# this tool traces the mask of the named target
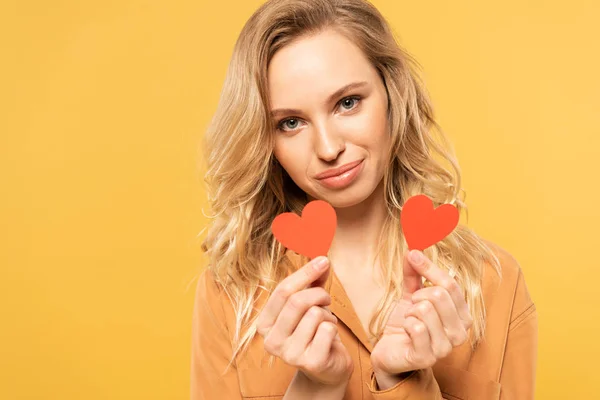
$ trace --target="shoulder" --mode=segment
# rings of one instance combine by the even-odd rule
[[[230,317],[232,312],[230,303],[224,290],[215,278],[214,272],[208,266],[201,271],[197,281],[194,303],[194,319],[198,319],[202,320],[204,328],[210,327],[212,329],[220,331],[220,333],[226,333],[228,329],[227,321]]]
[[[484,300],[485,318],[485,331],[483,340],[478,344],[477,348],[469,357],[469,370],[483,378],[496,382],[500,382],[504,375],[502,391],[506,393],[516,389],[509,386],[516,384],[505,380],[512,376],[517,380],[524,382],[531,379],[532,362],[537,343],[537,315],[536,306],[529,292],[525,279],[525,274],[521,265],[511,253],[497,244],[484,239],[485,243],[496,257],[499,262],[500,276],[496,271],[493,265],[489,262],[484,263],[482,283],[481,287]],[[529,385],[529,383],[520,383],[517,385]]]
[[[483,239],[484,242],[498,259],[500,274],[498,274],[492,263],[488,262],[484,263],[482,286],[486,311],[491,318],[495,317],[506,318],[509,325],[513,325],[527,315],[535,310],[535,304],[531,296],[526,283],[523,269],[517,259],[508,251],[499,245],[488,240]]]
[[[535,350],[537,332],[535,306],[525,283],[525,275],[519,262],[509,251],[490,241],[483,239],[484,243],[497,259],[499,272],[493,263],[487,260],[483,263],[481,289],[484,300],[485,326],[483,338],[473,351],[467,344],[461,349],[457,348],[448,362],[434,367],[434,371],[443,392],[449,394],[456,392],[456,398],[483,398],[486,392],[489,398],[516,391],[515,385],[519,387],[518,392],[524,392],[531,379],[531,371],[532,355]]]
[[[208,266],[200,272],[196,286],[196,302],[206,306],[208,305],[213,306],[220,301],[220,297],[222,296],[222,288],[217,284],[214,273]]]

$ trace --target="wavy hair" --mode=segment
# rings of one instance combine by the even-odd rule
[[[285,255],[285,250],[272,234],[270,226],[276,215],[285,212],[301,213],[308,198],[273,157],[274,127],[269,114],[267,68],[274,54],[292,41],[330,29],[344,35],[360,48],[378,72],[387,90],[389,133],[393,138],[383,179],[387,217],[380,233],[378,253],[384,278],[385,292],[369,325],[369,334],[379,339],[395,297],[401,296],[403,270],[397,268],[407,247],[400,226],[400,213],[405,200],[416,194],[426,194],[436,206],[446,203],[454,204],[459,211],[466,210],[466,193],[461,187],[461,173],[453,148],[434,118],[433,107],[418,71],[421,67],[413,57],[397,43],[394,33],[378,10],[366,0],[270,0],[258,8],[245,24],[235,44],[216,111],[207,129],[202,145],[208,166],[205,178],[209,203],[213,213],[202,248],[209,258],[207,267],[232,303],[236,319],[230,364],[247,349],[256,333],[255,302],[263,289],[269,295],[281,280],[296,268]],[[490,262],[500,277],[500,262],[486,241],[461,224],[449,235],[423,252],[441,268],[456,271],[455,279],[464,292],[474,321],[468,337],[474,350],[485,332],[485,311],[481,286],[484,262]],[[303,262],[309,262],[308,257],[300,256]]]

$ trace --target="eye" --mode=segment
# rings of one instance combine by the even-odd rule
[[[347,110],[351,110],[356,103],[361,99],[360,96],[351,96],[345,98],[340,101],[340,105],[341,105]]]
[[[294,130],[297,129],[299,123],[299,119],[297,118],[288,118],[283,120],[278,123],[277,128],[284,131]],[[284,129],[285,124],[289,124],[287,125],[289,129]]]
[[[276,128],[282,131],[292,131],[298,128],[300,120],[299,118],[292,117],[281,120],[277,123]],[[347,111],[354,109],[356,104],[361,100],[361,96],[356,95],[354,96],[349,96],[342,99],[337,103],[343,107]],[[285,129],[286,124],[289,124],[286,126],[290,129]]]

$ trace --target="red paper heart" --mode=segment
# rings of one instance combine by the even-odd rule
[[[404,205],[401,214],[401,226],[408,245],[409,250],[417,249],[422,251],[428,247],[440,241],[453,231],[458,224],[459,220],[459,213],[457,208],[451,204],[443,204],[434,209],[432,200],[425,195],[416,195],[408,199]]]
[[[334,209],[328,202],[321,200],[314,200],[304,206],[301,217],[294,213],[290,212],[281,214],[276,217],[271,225],[271,229],[276,239],[285,247],[294,251],[299,254],[304,255],[312,259],[322,255],[327,255],[333,239],[337,223],[337,217]]]

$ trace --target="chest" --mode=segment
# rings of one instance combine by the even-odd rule
[[[372,273],[370,271],[358,274],[353,274],[342,272],[336,272],[336,276],[343,287],[345,293],[352,304],[352,306],[359,320],[371,343],[374,344],[374,340],[371,336],[369,329],[369,325],[371,320],[375,314],[378,303],[384,295],[384,290],[381,284],[377,282]]]

